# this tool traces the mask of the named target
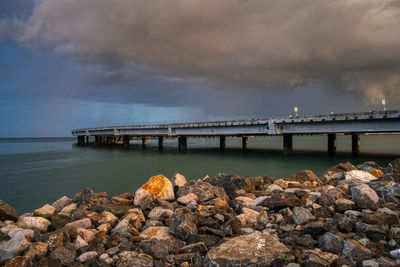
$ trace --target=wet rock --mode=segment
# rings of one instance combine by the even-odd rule
[[[173,178],[173,186],[177,188],[181,187],[185,185],[186,185],[187,181],[185,177],[182,175],[178,173],[176,173]]]
[[[353,171],[346,172],[345,175],[344,174],[346,180],[354,180],[354,179],[362,182],[363,183],[367,183],[373,180],[377,179],[377,177],[376,177],[371,174],[370,173],[358,170],[351,170]]]
[[[158,176],[152,176],[147,183],[142,186],[139,190],[142,189],[147,192],[147,193],[152,194],[161,199],[166,200],[174,200],[175,198],[174,192],[172,184],[165,176],[161,175],[156,175]],[[136,204],[140,202],[140,197],[142,197],[143,198],[146,194],[142,192],[136,192],[135,195],[135,202],[134,200],[135,205],[139,205],[141,204]]]
[[[45,256],[46,256],[49,247],[47,243],[42,242],[38,242],[36,243],[32,243],[28,248],[28,249],[24,255],[32,259],[39,259]]]
[[[355,207],[355,203],[353,201],[343,198],[341,198],[335,201],[335,211],[338,212],[342,213],[346,211],[347,210],[351,210]]]
[[[92,259],[96,257],[97,257],[97,252],[95,251],[91,251],[84,253],[80,255],[77,259],[79,261],[82,263],[83,263]]]
[[[355,202],[360,209],[370,209],[375,210],[377,209],[377,205],[375,204],[379,201],[379,197],[374,190],[371,189],[368,185],[364,184],[351,188],[351,192],[353,201]]]
[[[32,217],[26,216],[28,217],[23,217],[21,216],[18,220],[17,224],[19,227],[37,230],[40,232],[47,232],[48,228],[48,227],[51,223],[50,221],[44,218],[40,217]]]
[[[294,181],[298,182],[302,184],[306,182],[307,181],[316,182],[317,184],[321,184],[322,182],[319,178],[313,171],[309,170],[303,170],[296,172],[291,178],[285,179],[288,181]]]
[[[293,210],[292,218],[295,223],[298,224],[303,224],[308,222],[314,219],[314,217],[309,210],[302,207],[294,207]]]
[[[71,204],[63,208],[59,213],[59,215],[63,215],[69,217],[71,217],[72,210],[73,211],[77,209],[77,204],[75,203],[71,203]]]
[[[0,201],[0,221],[7,221],[5,220],[17,221],[19,216],[18,217],[18,213],[15,209],[5,202],[1,200]]]
[[[66,196],[64,196],[62,197],[56,201],[50,206],[52,206],[56,209],[55,212],[59,212],[65,207],[71,204],[72,201],[73,200]]]
[[[179,197],[179,198],[176,200],[180,203],[184,205],[189,205],[187,204],[192,203],[196,204],[198,200],[198,198],[195,194],[191,193],[190,193],[184,196]]]
[[[170,233],[178,238],[182,240],[186,240],[189,236],[197,233],[197,227],[195,223],[195,218],[189,209],[185,208],[179,208],[174,211],[174,212],[171,217],[169,229]]]
[[[51,252],[49,256],[50,259],[59,259],[62,265],[67,265],[71,264],[75,261],[76,255],[75,251],[71,249],[69,249],[65,247],[58,247]]]
[[[49,218],[54,214],[56,209],[52,206],[48,204],[47,204],[42,207],[42,208],[34,210],[34,216],[38,216],[42,217]]]
[[[10,231],[7,236],[11,237],[11,239],[5,242],[0,243],[0,263],[7,260],[14,258],[14,257],[19,255],[31,244],[30,240],[32,239],[34,234],[33,230],[27,229],[22,229],[18,228],[20,229],[15,229]]]
[[[343,248],[344,239],[337,235],[335,235],[329,232],[326,232],[326,233],[320,236],[318,240],[318,246],[321,250],[332,253],[336,254],[340,254],[342,252]]]
[[[274,264],[283,264],[288,263],[294,260],[294,257],[289,249],[285,245],[280,242],[278,238],[270,234],[256,231],[248,235],[228,239],[228,240],[219,246],[211,249],[207,254],[204,261],[204,266],[235,266],[240,265],[244,266],[249,265],[268,266]]]
[[[372,257],[372,252],[367,248],[360,243],[352,240],[350,240],[344,242],[342,253],[343,256],[347,256],[360,263],[365,260],[371,259]]]
[[[321,180],[327,184],[332,185],[336,185],[340,180],[344,179],[344,173],[352,170],[356,170],[355,166],[348,162],[344,163],[340,163],[330,168],[324,172],[321,178]]]

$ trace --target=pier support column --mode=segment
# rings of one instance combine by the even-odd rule
[[[85,144],[88,145],[89,143],[89,136],[85,136]]]
[[[358,134],[352,134],[352,151],[353,155],[358,155],[360,152],[360,135]]]
[[[84,138],[86,137],[82,136],[79,136],[77,137],[78,145],[84,145]]]
[[[147,144],[147,142],[146,137],[142,137],[142,148],[145,149]]]
[[[220,136],[220,150],[225,150],[226,148],[226,136]]]
[[[242,139],[242,150],[247,150],[248,148],[248,138],[247,136],[243,136]]]
[[[332,154],[331,155],[336,153],[336,134],[328,134],[328,154]]]
[[[291,154],[293,151],[293,135],[291,134],[284,134],[283,137],[283,150],[284,154]]]
[[[179,150],[182,151],[187,151],[187,136],[181,136],[178,138],[178,142]]]
[[[162,150],[163,148],[163,138],[164,137],[160,136],[158,138],[158,146],[159,150]]]
[[[123,137],[123,144],[125,148],[128,148],[129,146],[130,141],[130,137],[126,135],[124,136]]]
[[[95,136],[95,143],[96,145],[99,144],[99,136]]]

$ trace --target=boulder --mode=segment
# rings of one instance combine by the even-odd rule
[[[355,170],[357,170],[355,166],[348,162],[344,163],[340,163],[330,168],[324,172],[321,178],[321,180],[327,184],[332,185],[336,185],[340,180],[344,179],[344,173],[348,171]]]
[[[43,233],[48,231],[48,227],[51,223],[50,221],[44,218],[40,217],[31,217],[29,216],[25,217],[21,216],[18,220],[17,224],[19,227],[37,230]]]
[[[75,203],[73,203],[68,205],[63,208],[62,209],[58,214],[63,215],[69,217],[71,217],[72,210],[73,211],[77,209],[77,204]]]
[[[91,228],[92,224],[90,218],[85,218],[80,220],[74,221],[65,225],[65,227],[69,227],[84,228],[86,229]]]
[[[301,206],[301,202],[294,193],[283,192],[279,191],[274,191],[271,197],[265,198],[261,205],[269,208],[270,209],[278,210],[283,208],[290,207]]]
[[[396,183],[392,184],[390,184],[383,187],[377,189],[376,191],[380,197],[381,197],[384,202],[390,202],[395,203],[399,205],[400,203],[400,184]]]
[[[18,212],[12,207],[8,204],[2,200],[0,200],[0,221],[7,221],[5,220],[17,221],[19,216],[18,217]]]
[[[362,182],[363,183],[367,183],[373,180],[377,179],[378,178],[369,173],[364,171],[356,170],[351,170],[353,171],[346,172],[345,175],[345,179],[347,180],[351,180],[355,179]]]
[[[304,224],[314,219],[314,217],[309,210],[302,207],[294,207],[293,210],[292,218],[295,223],[299,225]]]
[[[49,247],[47,243],[41,242],[35,242],[37,243],[32,243],[28,248],[24,255],[32,259],[38,259],[43,257],[46,256]]]
[[[292,175],[293,176],[285,180],[288,181],[294,181],[298,182],[302,184],[308,181],[315,182],[318,184],[321,184],[322,182],[319,178],[313,171],[309,170],[301,170]]]
[[[342,255],[346,257],[346,256],[351,258],[355,261],[359,263],[360,263],[365,260],[371,259],[372,257],[372,252],[366,247],[360,243],[356,241],[352,240],[348,240],[350,241],[345,241],[343,245]]]
[[[249,224],[257,223],[257,219],[260,213],[254,210],[244,207],[243,206],[242,211],[245,217],[246,223]]]
[[[293,261],[294,257],[289,249],[285,245],[280,242],[278,238],[268,233],[263,233],[256,231],[247,235],[228,239],[222,244],[217,247],[212,248],[207,254],[203,263],[206,266],[247,266],[251,265],[262,266],[269,266],[275,264],[282,265]]]
[[[196,219],[188,208],[179,208],[174,211],[174,212],[171,217],[169,228],[169,232],[176,237],[182,240],[186,240],[190,235],[197,234],[197,227],[195,222],[195,218]]]
[[[112,213],[107,211],[103,211],[101,214],[101,218],[99,222],[99,224],[107,224],[107,223],[113,226],[119,221],[117,217],[113,214]]]
[[[210,183],[201,181],[190,181],[185,185],[179,188],[176,194],[178,198],[184,196],[189,195],[187,194],[191,193],[197,196],[198,200],[198,202],[203,202],[207,201],[216,197],[217,189],[218,191],[217,187],[212,186]]]
[[[351,210],[355,207],[355,203],[353,201],[343,198],[341,198],[335,201],[335,211],[338,212],[342,213],[346,211],[347,210]]]
[[[66,196],[64,196],[62,197],[53,203],[52,205],[56,210],[56,212],[60,212],[63,208],[71,204],[72,201],[73,200]]]
[[[63,265],[67,265],[71,264],[75,261],[76,255],[75,251],[71,249],[69,249],[65,247],[57,247],[50,253],[49,258],[52,259],[58,259],[61,263]]]
[[[240,195],[237,192],[243,189],[246,192],[250,191],[254,191],[255,187],[255,179],[250,178],[243,178],[238,176],[232,175],[228,175],[223,173],[219,173],[219,174],[210,180],[210,184],[214,186],[223,187],[227,195],[232,199]]]
[[[167,242],[164,241],[166,240],[151,239],[153,240],[147,240],[140,242],[139,247],[144,253],[148,254],[154,258],[157,259],[162,259],[166,258],[169,254],[169,250]]]
[[[34,235],[34,231],[29,229],[25,229],[15,228],[8,233],[8,236],[12,238],[11,239],[5,242],[0,243],[0,263],[13,258],[19,255],[31,244],[30,240],[32,239]]]
[[[59,214],[54,214],[51,218],[52,225],[57,229],[64,227],[67,224],[73,221],[71,219],[67,216]]]
[[[150,211],[148,215],[148,217],[150,220],[154,220],[157,221],[161,219],[162,218],[167,219],[165,218],[170,218],[173,213],[173,211],[168,209],[164,209],[161,207],[156,207]]]
[[[318,240],[318,246],[321,250],[332,253],[336,254],[340,254],[342,252],[343,248],[344,239],[341,237],[332,233],[328,232],[326,232],[326,233],[320,236]]]
[[[178,188],[184,186],[187,182],[186,178],[182,175],[178,173],[176,173],[173,178],[173,186]]]
[[[147,193],[152,194],[161,199],[166,200],[174,200],[175,198],[173,187],[171,182],[165,176],[161,175],[156,175],[158,176],[152,176],[147,183],[146,183],[138,190],[142,189],[147,192]],[[134,204],[138,206],[140,202],[140,199],[144,199],[142,198],[146,195],[144,192],[140,191],[135,193],[135,197]]]
[[[361,185],[351,188],[351,193],[353,201],[355,202],[360,209],[370,209],[375,210],[377,209],[377,205],[375,204],[379,201],[379,197],[374,190],[369,187],[369,186],[365,184],[361,184]]]
[[[56,208],[48,204],[47,204],[42,207],[38,209],[34,210],[34,216],[38,216],[42,217],[49,218],[55,213]]]
[[[142,203],[145,197],[151,195],[150,193],[145,190],[141,188],[140,188],[135,192],[134,205],[137,206],[141,206]]]
[[[78,194],[78,197],[76,202],[78,207],[83,205],[87,205],[90,204],[98,199],[97,195],[89,188],[85,188],[82,192]]]
[[[193,194],[194,193],[190,193],[184,196],[182,196],[178,198],[177,199],[178,202],[184,205],[189,205],[187,204],[192,203],[196,204],[198,200],[198,199],[197,195]]]
[[[374,260],[364,260],[362,263],[362,267],[379,267],[379,263]]]
[[[313,250],[307,250],[303,251],[303,255],[307,258],[306,259],[302,264],[304,266],[334,266],[334,265],[339,258],[340,257],[336,255],[331,253],[321,251],[321,250],[317,248]]]

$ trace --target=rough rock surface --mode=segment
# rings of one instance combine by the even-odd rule
[[[345,175],[345,179],[347,180],[351,180],[355,179],[360,181],[364,183],[367,183],[378,178],[368,172],[357,170],[351,170],[353,171],[346,172]]]
[[[141,188],[149,193],[154,195],[159,198],[165,200],[171,200],[175,199],[174,192],[172,184],[165,176],[161,175],[157,175],[150,178],[148,182],[141,187]]]
[[[18,219],[18,212],[12,207],[5,202],[1,200],[0,201],[0,221],[10,220],[15,221]]]

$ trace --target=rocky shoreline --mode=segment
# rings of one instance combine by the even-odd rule
[[[309,170],[302,170],[288,178],[275,180],[270,176],[247,177],[219,174],[214,177],[188,181],[181,174],[176,174],[171,181],[162,175],[154,176],[134,193],[126,193],[111,197],[105,192],[96,193],[87,188],[72,198],[64,196],[51,205],[47,204],[31,213],[19,216],[15,209],[0,200],[0,265],[5,266],[289,266],[400,266],[400,158],[386,167],[370,162],[355,166],[348,162],[336,165],[327,170],[319,177]]]

